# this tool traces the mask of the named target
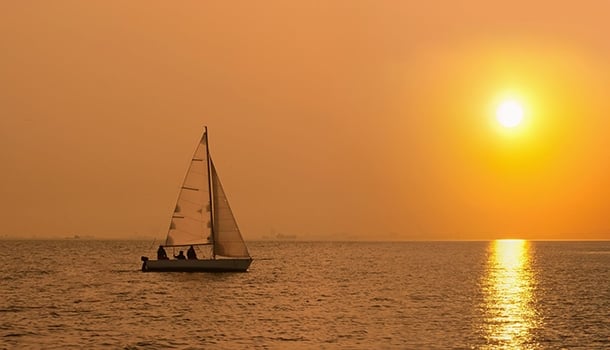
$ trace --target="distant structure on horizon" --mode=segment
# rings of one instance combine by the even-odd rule
[[[280,240],[294,240],[298,237],[295,235],[289,235],[278,233],[276,236],[277,239]]]
[[[296,240],[297,238],[297,236],[295,235],[283,234],[280,233],[273,236],[271,235],[264,235],[260,238],[263,240]]]
[[[263,235],[262,238],[264,240],[296,240],[297,236],[293,234],[290,234],[276,233],[275,229],[272,228],[270,231],[270,235]]]
[[[90,235],[82,236],[75,234],[76,235],[64,237],[64,239],[69,240],[74,240],[85,239],[90,240],[95,239],[95,237]]]

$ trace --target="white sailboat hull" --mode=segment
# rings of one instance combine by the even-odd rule
[[[213,259],[197,260],[149,260],[145,257],[142,257],[143,264],[142,267],[142,271],[147,272],[246,272],[251,264],[252,260],[251,258],[234,259]]]

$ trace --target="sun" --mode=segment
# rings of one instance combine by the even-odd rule
[[[504,127],[509,128],[513,128],[517,126],[522,122],[523,116],[523,109],[521,105],[518,101],[514,100],[504,100],[498,107],[496,111],[496,117],[499,123]]]

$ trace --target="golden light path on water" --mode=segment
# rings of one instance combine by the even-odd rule
[[[539,348],[539,344],[533,340],[533,330],[538,327],[539,321],[536,309],[533,291],[535,282],[531,267],[531,255],[529,242],[522,240],[499,240],[491,242],[486,276],[483,282],[485,298],[486,320],[487,329],[485,330],[488,348],[499,349],[532,349]]]

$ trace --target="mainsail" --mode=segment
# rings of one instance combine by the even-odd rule
[[[210,214],[208,178],[208,164],[207,135],[205,132],[195,151],[179,193],[178,198],[171,221],[165,244],[170,245],[211,244]]]
[[[168,232],[165,245],[192,245],[213,244],[214,255],[225,257],[250,257],[230,207],[216,170],[209,156],[207,133],[205,131],[195,151],[180,191]]]

